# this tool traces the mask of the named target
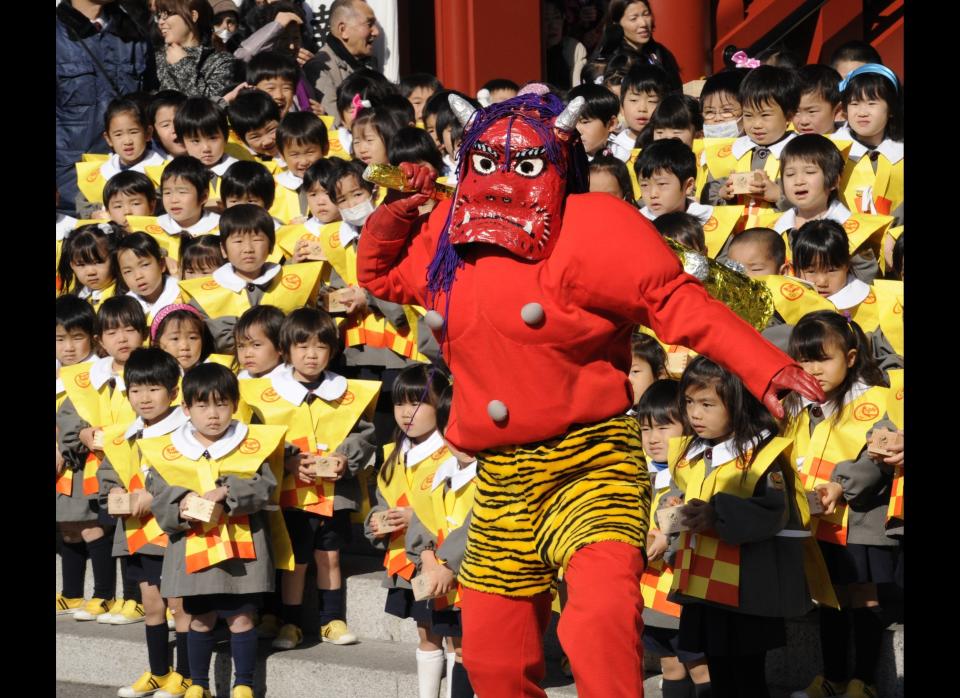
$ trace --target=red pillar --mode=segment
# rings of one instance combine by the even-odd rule
[[[710,3],[702,0],[649,0],[655,19],[655,38],[673,53],[679,64],[682,78],[684,82],[697,79],[705,75],[709,38],[708,34],[710,25]]]
[[[445,87],[474,95],[481,85],[493,78],[509,78],[521,84],[541,77],[540,21],[539,2],[518,2],[514,0],[434,0],[437,54],[437,76]]]

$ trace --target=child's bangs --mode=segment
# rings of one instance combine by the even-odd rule
[[[106,237],[100,238],[90,235],[83,235],[71,242],[71,263],[76,265],[95,264],[101,264],[109,261],[108,243]]]
[[[142,330],[146,321],[142,311],[138,313],[139,307],[135,308],[129,305],[124,305],[116,308],[112,308],[110,312],[105,312],[101,309],[98,319],[99,329],[101,334],[106,331],[131,327]]]
[[[795,242],[793,249],[793,262],[796,270],[813,269],[817,271],[848,266],[850,262],[848,250],[834,249],[830,246],[820,245],[813,241],[801,239]]]
[[[425,400],[425,393],[427,389],[426,371],[415,371],[402,374],[396,379],[392,387],[392,401],[394,405],[400,405],[410,403],[418,403]],[[426,397],[426,401],[429,402],[429,393]]]
[[[191,329],[201,334],[205,326],[204,321],[196,315],[188,311],[182,310],[178,310],[165,317],[157,331],[157,341],[160,341],[168,331],[173,332],[181,332]]]
[[[800,324],[792,331],[788,347],[788,354],[797,361],[822,361],[828,358],[826,350],[827,345],[831,343],[842,345],[841,338],[835,336],[828,326],[813,322]]]
[[[870,73],[864,73],[854,77],[848,84],[842,95],[843,104],[847,105],[852,101],[862,101],[881,100],[890,104],[895,94],[895,88],[889,80],[881,75]]]

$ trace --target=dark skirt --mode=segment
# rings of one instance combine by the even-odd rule
[[[642,637],[644,649],[663,657],[675,656],[681,663],[693,663],[704,659],[704,655],[699,652],[689,652],[679,648],[679,631],[675,629],[652,626],[644,626]]]
[[[161,581],[161,574],[163,562],[163,556],[134,553],[127,558],[126,574],[129,580],[137,584],[145,583],[159,588]]]
[[[431,624],[433,633],[440,636],[447,637],[462,637],[463,632],[462,628],[460,611],[447,608],[439,611],[435,610],[431,611]]]
[[[832,583],[839,586],[854,584],[874,583],[879,584],[895,582],[895,573],[897,566],[898,546],[879,546],[863,544],[849,544],[845,546],[819,541],[820,546]]]
[[[313,551],[339,551],[351,542],[352,536],[350,517],[350,511],[344,510],[334,512],[331,518],[295,509],[283,509],[283,515],[294,553],[296,564],[307,564],[314,559]]]
[[[738,612],[701,603],[689,603],[684,605],[681,613],[678,640],[678,648],[688,652],[697,652],[716,657],[755,655],[786,645],[785,619],[742,614]]]
[[[426,600],[420,601],[414,601],[412,589],[393,588],[388,591],[384,611],[389,614],[401,618],[413,618],[419,626],[431,627],[432,612],[429,608]]]
[[[183,597],[183,607],[185,612],[191,615],[200,615],[211,612],[216,612],[220,618],[228,618],[241,613],[251,613],[261,606],[262,593],[252,593],[250,594],[213,594]]]

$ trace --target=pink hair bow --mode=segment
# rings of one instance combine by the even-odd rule
[[[355,119],[359,111],[363,108],[369,108],[372,104],[367,100],[362,99],[359,94],[355,94],[352,100],[351,105],[352,109],[351,114],[351,119]]]
[[[753,69],[761,66],[761,62],[758,60],[753,58],[749,58],[745,51],[742,50],[735,53],[731,58],[736,68],[744,68]]]

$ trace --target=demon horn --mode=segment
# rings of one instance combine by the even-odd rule
[[[448,95],[448,101],[451,108],[456,115],[462,126],[465,127],[477,109],[460,96],[455,94]]]
[[[572,100],[565,108],[561,114],[556,118],[554,126],[557,131],[567,133],[573,132],[579,119],[579,116],[585,105],[585,99],[581,95]]]

